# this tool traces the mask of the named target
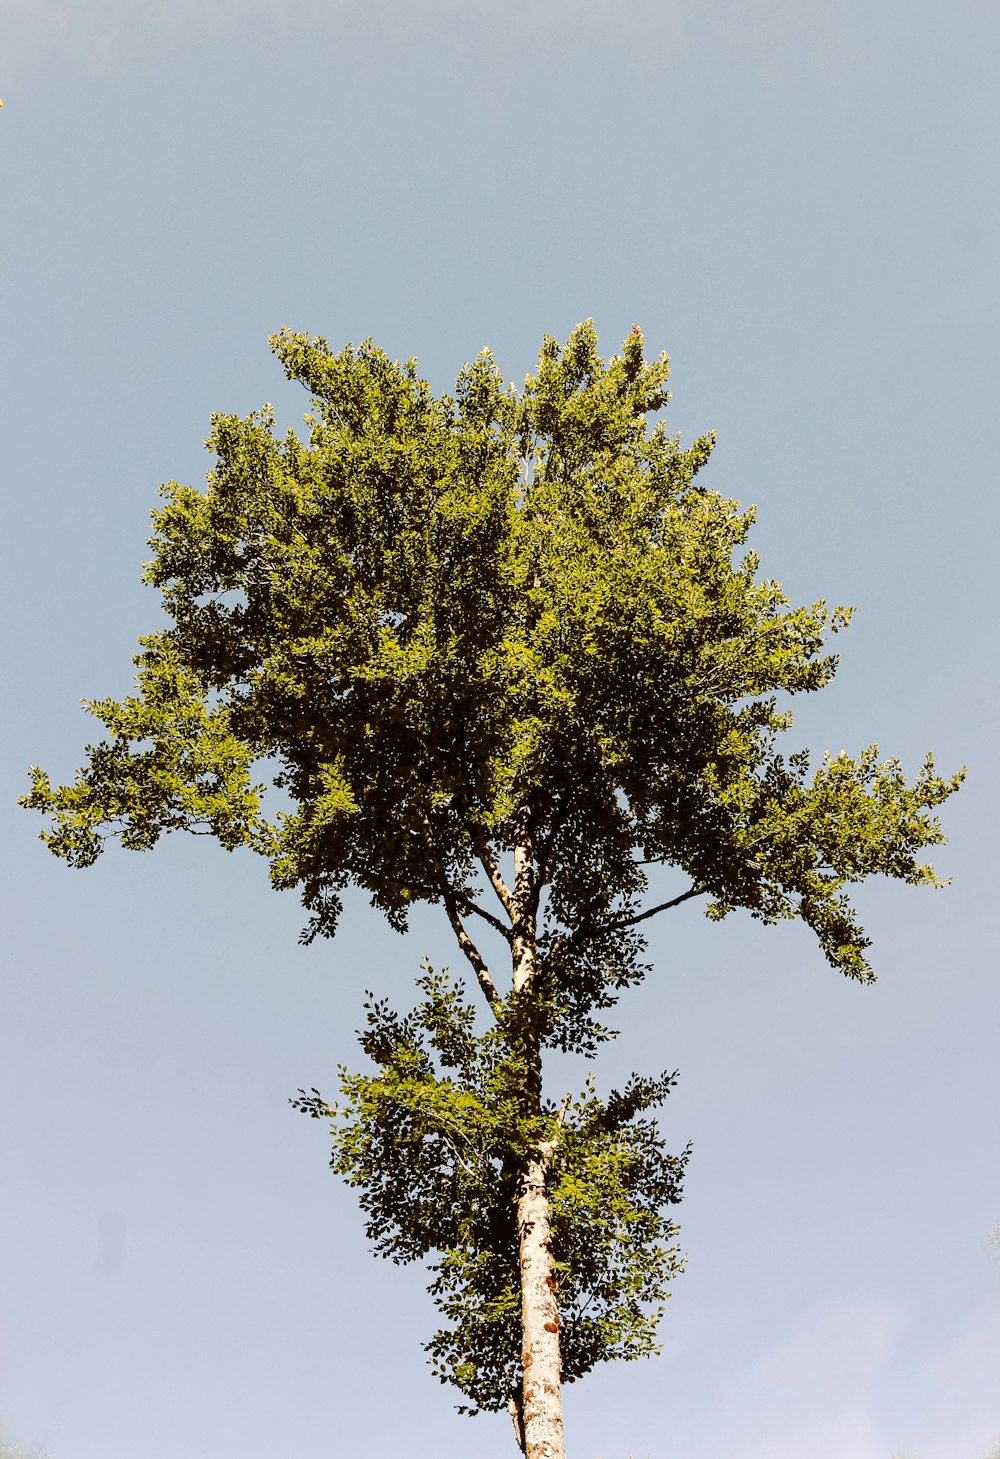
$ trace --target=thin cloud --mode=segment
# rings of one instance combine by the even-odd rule
[[[282,35],[310,31],[321,45],[325,36],[339,36],[345,26],[379,34],[387,46],[405,45],[415,36],[437,35],[441,45],[452,45],[466,34],[487,33],[491,41],[510,48],[513,55],[526,43],[596,42],[641,59],[669,39],[674,55],[693,0],[634,0],[625,13],[617,0],[510,0],[500,9],[470,10],[466,0],[425,0],[417,6],[410,0],[208,0],[132,0],[92,0],[85,8],[62,0],[0,0],[9,63],[12,53],[31,53],[39,60],[54,46],[88,68],[111,71],[151,45],[189,51],[191,46],[241,35],[254,28]]]
[[[986,1396],[994,1391],[996,1354],[1000,1347],[1000,1312],[988,1310],[971,1315],[963,1329],[924,1355],[909,1377],[913,1394],[950,1394],[954,1400],[953,1412],[941,1412],[930,1429],[916,1410],[906,1431],[892,1430],[884,1414],[884,1396],[888,1389],[897,1345],[906,1335],[907,1314],[901,1307],[855,1304],[812,1315],[789,1340],[765,1353],[753,1368],[735,1406],[747,1416],[739,1445],[742,1459],[840,1459],[887,1459],[1000,1459],[995,1414],[985,1415]]]

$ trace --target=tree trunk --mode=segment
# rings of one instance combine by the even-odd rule
[[[522,1343],[522,1406],[525,1459],[565,1459],[560,1384],[561,1371],[558,1310],[555,1281],[552,1272],[550,1213],[545,1181],[553,1146],[547,1141],[533,1151],[523,1171],[518,1200]]]
[[[521,1301],[522,1358],[522,1399],[518,1416],[524,1459],[565,1459],[561,1397],[561,1368],[558,1307],[552,1266],[550,1209],[546,1180],[557,1140],[540,1141],[529,1151],[519,1176],[517,1207]],[[513,982],[512,1001],[531,998],[530,986],[536,972],[536,903],[535,870],[530,842],[525,838],[514,850],[515,877],[512,925]],[[541,1052],[538,1035],[531,1019],[520,1030],[529,1073],[525,1095],[528,1115],[541,1116]]]

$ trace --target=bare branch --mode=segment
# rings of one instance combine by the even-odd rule
[[[616,930],[635,925],[652,917],[662,911],[671,909],[693,898],[704,894],[706,889],[694,886],[676,897],[644,911],[634,916],[602,924],[599,930]]]
[[[571,1097],[568,1093],[564,1098],[555,1116],[556,1128],[552,1138],[539,1144],[538,1149],[542,1156],[545,1169],[548,1170],[557,1147],[560,1141],[562,1126]]]
[[[391,877],[356,859],[349,864],[352,874],[364,878],[369,887],[408,887],[430,902],[438,897],[444,900],[441,885],[435,881],[417,881],[412,877]],[[507,941],[511,940],[511,930],[501,920],[472,899],[467,892],[457,887],[450,886],[451,895],[464,912],[473,912],[498,931]]]
[[[351,864],[352,873],[363,876],[367,884],[373,887],[380,885],[409,888],[428,900],[444,899],[441,882],[418,882],[412,877],[393,877],[383,872],[379,872],[355,859]],[[466,892],[449,884],[448,889],[455,902],[463,911],[475,914],[486,921],[509,942],[511,937],[510,928],[488,910],[479,906]]]
[[[465,910],[478,916],[486,921],[509,942],[512,936],[511,929],[507,926],[497,917],[463,894],[456,892],[455,894]]]
[[[458,764],[465,791],[463,799],[466,818],[465,828],[475,854],[482,866],[501,904],[513,923],[513,900],[511,892],[505,882],[480,826],[470,812],[470,807],[475,801],[471,774],[464,760],[459,758]]]
[[[620,930],[640,923],[665,910],[672,909],[697,896],[705,894],[705,889],[694,885],[683,893],[674,898],[632,916],[588,925],[565,937],[558,937],[551,948],[550,957],[556,954],[564,947],[577,946],[605,932]]]
[[[508,1401],[507,1409],[511,1417],[515,1433],[516,1441],[521,1452],[525,1453],[525,1442],[522,1406],[517,1397],[511,1397]]]
[[[453,898],[449,894],[442,892],[442,898],[446,912],[460,948],[472,967],[485,997],[491,1009],[496,1013],[503,1002],[496,987],[484,959],[473,941],[469,936],[458,914]]]
[[[421,817],[427,855],[436,878],[436,889],[441,898],[460,949],[472,967],[489,1006],[494,1013],[499,1010],[502,1000],[484,959],[463,925],[459,912],[459,900],[466,901],[464,894],[457,894],[449,880],[443,863],[438,855],[429,818],[425,814]],[[506,934],[506,930],[489,913],[484,916]]]
[[[498,898],[508,915],[513,921],[514,911],[514,899],[485,840],[476,827],[472,838],[476,853]]]

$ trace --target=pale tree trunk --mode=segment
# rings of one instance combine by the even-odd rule
[[[522,1345],[522,1400],[523,1446],[526,1459],[565,1459],[560,1383],[561,1373],[558,1308],[552,1267],[550,1211],[546,1188],[546,1176],[553,1149],[552,1141],[539,1144],[524,1168],[517,1205],[520,1264]]]
[[[522,1401],[511,1408],[515,1429],[526,1459],[565,1459],[561,1397],[561,1368],[558,1307],[552,1265],[550,1208],[546,1180],[557,1140],[540,1141],[529,1153],[520,1173],[517,1202],[522,1332]],[[534,867],[529,844],[515,849],[513,968],[513,998],[529,993],[536,963],[536,940],[534,910]],[[541,1115],[541,1062],[537,1031],[526,1028],[525,1050],[529,1068],[529,1087],[524,1091],[530,1116]]]

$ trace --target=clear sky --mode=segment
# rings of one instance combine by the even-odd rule
[[[998,10],[984,0],[511,0],[503,7],[470,0],[0,0],[0,282],[3,328],[0,470],[4,493],[3,978],[0,996],[0,1426],[58,1459],[326,1459],[330,1456],[511,1459],[509,1420],[458,1418],[419,1347],[435,1326],[420,1274],[370,1259],[353,1199],[327,1170],[324,1128],[288,1110],[299,1084],[334,1093],[337,1061],[351,1061],[366,987],[405,1003],[422,954],[458,965],[432,914],[400,940],[355,898],[336,943],[300,949],[296,899],[269,892],[261,864],[180,838],[143,857],[112,852],[90,873],[69,872],[34,839],[38,821],[12,808],[31,760],[69,777],[93,731],[78,699],[128,691],[135,636],[159,623],[157,599],[137,581],[158,483],[202,478],[209,413],[275,403],[284,421],[307,409],[268,354],[267,335],[283,325],[414,355],[437,390],[487,343],[511,379],[532,368],[540,339],[592,315],[610,354],[635,322],[674,359],[672,422],[685,436],[719,430],[709,483],[760,508],[754,544],[794,598],[858,604],[835,686],[802,706],[795,733],[819,751],[879,744],[913,771],[926,748],[970,779],[947,809],[947,891],[870,887],[862,896],[881,979],[872,990],[837,980],[805,933],[678,909],[652,935],[653,977],[626,998],[601,1078],[679,1068],[665,1120],[674,1145],[695,1144],[681,1222],[689,1264],[667,1308],[662,1358],[598,1373],[565,1392],[570,1459],[981,1459],[1000,1443],[1000,1184],[997,691]]]

